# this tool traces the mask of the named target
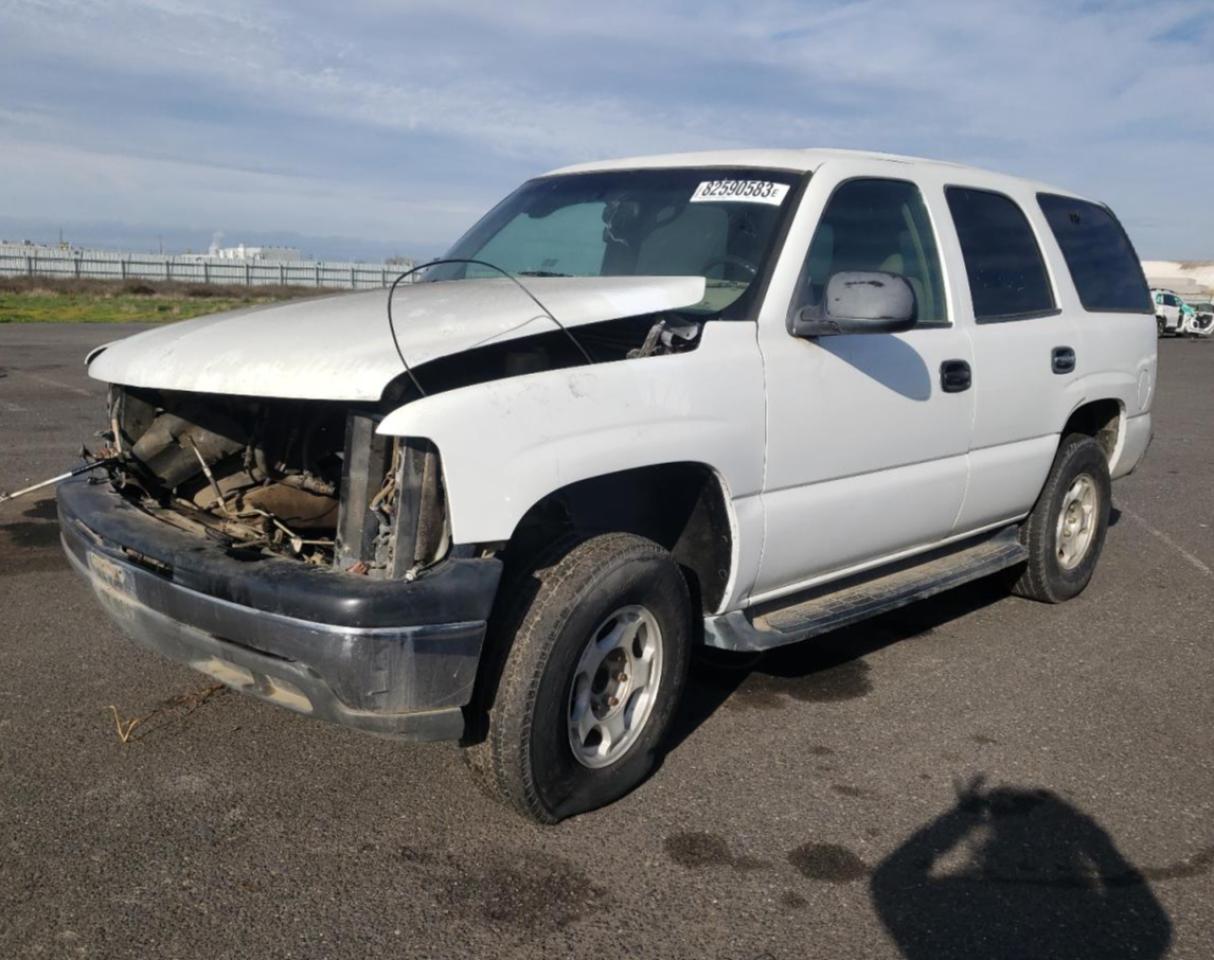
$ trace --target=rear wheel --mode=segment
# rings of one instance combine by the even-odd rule
[[[1104,543],[1111,504],[1111,484],[1106,456],[1100,444],[1087,435],[1071,434],[1063,440],[1037,504],[1021,529],[1021,540],[1028,550],[1028,562],[1012,588],[1019,595],[1050,603],[1060,602],[1080,594],[1090,581]]]
[[[490,709],[485,739],[465,750],[469,764],[490,792],[525,815],[549,823],[611,803],[638,785],[654,767],[685,683],[691,636],[691,603],[682,572],[670,555],[654,542],[629,534],[606,534],[564,549],[532,571],[525,599],[497,632],[499,641],[510,643]]]

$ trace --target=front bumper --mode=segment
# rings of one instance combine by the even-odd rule
[[[231,554],[225,547],[181,531],[143,512],[106,484],[81,478],[60,485],[58,500],[62,542],[72,564],[89,581],[104,609],[120,628],[140,645],[195,668],[238,690],[302,713],[371,732],[420,740],[456,739],[464,730],[463,706],[471,699],[486,626],[502,567],[496,559],[449,559],[412,582],[373,580],[272,557],[251,559]]]

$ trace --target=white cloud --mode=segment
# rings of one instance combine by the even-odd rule
[[[36,219],[49,211],[66,212],[77,218],[124,221],[151,226],[170,224],[211,229],[238,209],[247,224],[273,225],[274,229],[309,234],[344,234],[378,240],[411,239],[424,241],[428,235],[452,236],[466,228],[483,210],[483,204],[417,197],[404,183],[396,193],[354,182],[248,172],[233,177],[231,170],[181,161],[139,157],[46,144],[17,144],[0,151],[0,180],[10,192],[4,215],[17,219]],[[149,212],[149,217],[132,216],[131,196],[141,197],[140,209]],[[199,204],[199,197],[208,198],[205,206]]]
[[[508,4],[478,0],[443,9],[418,2],[365,2],[344,6],[216,1],[203,6],[179,0],[28,0],[0,9],[0,56],[36,67],[20,74],[36,87],[0,110],[0,140],[9,170],[39,144],[121,154],[115,127],[130,137],[130,157],[276,171],[282,184],[304,177],[300,148],[269,146],[262,126],[280,126],[286,136],[312,127],[398,140],[402,157],[412,160],[426,142],[457,162],[411,176],[464,179],[464,196],[481,204],[526,173],[597,156],[743,145],[840,145],[926,153],[1054,179],[1082,192],[1099,183],[1106,197],[1144,224],[1161,207],[1173,214],[1150,240],[1196,255],[1199,230],[1176,220],[1183,209],[1214,221],[1214,202],[1202,168],[1214,139],[1208,51],[1214,48],[1214,19],[1208,0],[1026,2],[929,0],[773,1],[652,4],[623,0],[606,8],[524,0]],[[175,99],[124,108],[120,96],[95,115],[79,109],[61,77],[78,77],[81,95],[102,103],[105,85],[137,77],[177,90]],[[370,204],[391,178],[391,168],[358,187],[339,166],[326,178],[350,204]],[[300,202],[320,189],[315,165],[307,169],[308,191],[266,189],[255,209],[277,219],[299,217],[271,202]],[[332,213],[363,232],[383,225],[383,212],[368,205]],[[216,173],[195,200],[201,211],[234,198]],[[265,119],[224,122],[225,105],[256,105]],[[1153,184],[1143,183],[1142,152],[1149,152]],[[127,201],[148,210],[139,190]]]

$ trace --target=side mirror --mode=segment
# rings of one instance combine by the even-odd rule
[[[798,337],[814,337],[845,334],[890,333],[909,330],[916,324],[917,308],[914,290],[903,276],[885,272],[845,271],[832,274],[827,284],[825,296],[821,305],[802,309],[789,320],[789,332]]]

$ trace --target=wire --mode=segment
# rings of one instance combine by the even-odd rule
[[[517,276],[490,262],[475,259],[453,258],[443,258],[416,266],[398,275],[390,286],[387,304],[387,316],[390,333],[398,356],[401,361],[406,373],[419,393],[423,398],[427,395],[405,357],[396,332],[392,311],[392,302],[395,291],[400,282],[418,271],[447,264],[478,265],[495,271],[514,283],[560,330],[569,340],[584,359],[587,365],[593,365],[594,361],[587,351],[571,332],[539,299],[532,291],[525,286]]]

